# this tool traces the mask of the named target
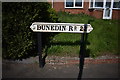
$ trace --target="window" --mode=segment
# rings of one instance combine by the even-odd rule
[[[82,0],[76,0],[75,5],[75,7],[82,7]]]
[[[83,8],[83,0],[64,0],[66,1],[65,4],[65,8]]]
[[[66,7],[74,7],[74,0],[66,0]]]
[[[120,0],[90,0],[90,3],[89,8],[103,8],[105,7],[103,6],[108,7],[110,8],[110,7],[114,9],[120,9]],[[100,1],[101,1],[101,2],[100,3]],[[111,5],[112,5],[112,6],[111,7]]]
[[[93,7],[93,0],[90,0],[90,7]]]
[[[103,8],[104,1],[103,3],[103,1],[105,0],[90,0],[90,8]]]
[[[120,1],[116,0],[114,0],[113,7],[115,9],[120,9]]]
[[[108,8],[112,7],[111,6],[111,0],[107,0],[106,3],[105,7]]]
[[[95,2],[95,7],[103,7],[103,2]]]

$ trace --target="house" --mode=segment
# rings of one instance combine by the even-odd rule
[[[93,16],[97,18],[106,19],[113,19],[120,20],[120,0],[51,0],[52,6],[56,11],[63,11],[68,12],[74,14],[85,13],[85,14]]]

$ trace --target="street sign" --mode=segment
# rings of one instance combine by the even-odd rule
[[[38,43],[38,47],[39,61],[39,66],[42,68],[44,66],[45,62],[45,57],[42,58],[42,36],[41,32],[60,32],[75,33],[84,33],[82,34],[81,35],[81,43],[80,46],[81,44],[80,52],[81,56],[80,59],[80,63],[82,63],[82,66],[84,63],[84,56],[86,49],[85,51],[86,47],[87,36],[88,34],[86,33],[90,33],[93,29],[91,25],[89,24],[85,24],[71,23],[50,23],[38,22],[34,22],[30,27],[33,32],[40,32],[36,34],[38,34],[38,41],[37,39]],[[82,67],[83,69],[83,65]]]
[[[85,31],[84,27],[85,29],[85,24],[70,23],[47,23],[39,22],[35,22],[31,24],[33,25],[30,26],[31,30],[33,30],[33,32],[61,32],[74,33],[90,33],[93,29],[91,25],[90,24],[86,24],[87,26],[87,30]]]

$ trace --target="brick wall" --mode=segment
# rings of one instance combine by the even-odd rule
[[[101,18],[102,20],[103,16],[103,9],[89,9],[89,2],[84,2],[84,7],[82,8],[75,8],[69,9],[71,8],[65,8],[64,2],[54,2],[53,6],[56,11],[63,11],[68,12],[74,14],[85,13],[85,14],[93,16],[99,19]],[[112,19],[120,19],[119,12],[120,14],[120,10],[113,10]]]
[[[54,2],[53,4],[53,8],[57,11],[64,11],[64,2]]]
[[[95,9],[92,11],[89,10],[89,15],[93,16],[99,19],[102,19],[103,15],[103,10],[101,9]]]
[[[117,10],[113,9],[112,19],[120,20],[120,10]]]

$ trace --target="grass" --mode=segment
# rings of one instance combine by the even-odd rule
[[[90,35],[89,33],[89,37],[88,40],[89,40],[91,44],[88,48],[92,51],[91,56],[96,56],[101,54],[107,52],[107,53],[118,54],[117,49],[118,45],[117,47],[118,43],[118,28],[117,30],[118,26],[118,21],[108,20],[96,20],[92,23],[91,24],[94,28],[94,29],[91,33]]]
[[[67,56],[71,55],[72,56],[77,56],[75,55],[79,53],[79,48],[80,38],[80,34],[76,34],[72,33],[74,34],[66,33],[60,33],[54,37],[51,41],[51,46],[48,50],[48,53],[54,55],[60,56],[67,55]]]
[[[63,12],[59,12],[58,14],[59,20],[60,22],[69,23],[82,23],[86,24],[90,22],[90,23],[92,26],[94,28],[92,32],[88,34],[88,42],[89,44],[87,46],[87,50],[89,51],[89,55],[92,57],[97,57],[95,56],[102,55],[104,53],[110,54],[109,53],[115,54],[119,54],[117,49],[119,48],[117,48],[118,42],[118,26],[120,25],[120,21],[118,20],[109,20],[97,19],[93,17],[83,14],[71,14]],[[55,35],[51,41],[50,42],[50,47],[47,49],[45,49],[49,55],[66,56],[77,56],[79,55],[80,47],[80,40],[81,34],[71,33],[60,33],[56,35]]]

